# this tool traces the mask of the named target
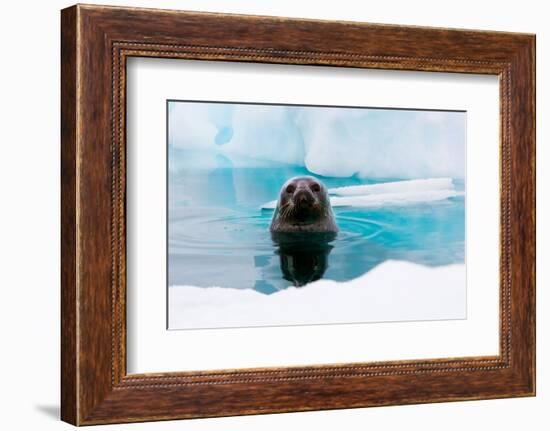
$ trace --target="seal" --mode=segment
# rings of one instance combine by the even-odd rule
[[[283,186],[282,186],[276,208],[274,212],[270,228],[271,233],[337,233],[338,229],[328,195],[327,189],[323,183],[314,177],[308,176],[290,178]]]

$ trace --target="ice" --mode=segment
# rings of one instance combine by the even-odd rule
[[[400,178],[404,179],[438,177],[464,178],[465,154],[465,112],[456,112],[345,108],[332,108],[214,103],[171,102],[169,113],[169,144],[182,149],[212,149],[227,156],[238,155],[306,167],[312,173],[324,176],[347,177],[354,175],[366,178]]]
[[[380,183],[376,184],[352,186],[333,188],[329,189],[329,193],[338,196],[355,196],[388,193],[396,193],[419,192],[428,191],[451,190],[455,189],[451,178],[430,178],[428,179],[421,179]]]
[[[294,111],[286,109],[275,109],[271,106],[241,105],[235,108],[233,119],[233,138],[224,145],[223,149],[226,153],[244,156],[251,158],[302,166],[304,162],[304,147],[301,132],[293,120]]]
[[[466,317],[466,302],[465,298],[466,280],[465,265],[459,264],[437,267],[430,267],[403,261],[387,260],[359,278],[344,282],[320,280],[300,288],[290,287],[267,296],[252,289],[237,289],[217,287],[171,286],[169,290],[169,329],[175,329],[310,324],[423,320],[450,319],[462,319]]]
[[[330,197],[332,207],[352,206],[353,207],[368,207],[397,206],[438,201],[457,196],[463,195],[463,192],[458,192],[451,190],[437,190],[435,191],[426,191],[403,193],[385,193],[363,196],[341,197]]]
[[[429,179],[409,180],[366,185],[342,187],[329,189],[329,193],[337,196],[330,196],[330,202],[333,207],[351,206],[352,207],[373,207],[406,205],[444,200],[453,197],[465,195],[463,192],[456,191],[453,182],[450,178],[433,178]],[[266,209],[274,209],[278,201],[274,200],[264,204],[261,208]]]
[[[208,104],[169,103],[169,118],[168,129],[170,144],[175,147],[187,149],[208,148],[215,145],[215,140],[218,130],[216,123],[210,113]]]

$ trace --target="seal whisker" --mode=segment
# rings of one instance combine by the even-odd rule
[[[288,203],[283,206],[283,211],[282,215],[283,219],[286,219],[293,214],[295,208],[293,204],[289,201]]]

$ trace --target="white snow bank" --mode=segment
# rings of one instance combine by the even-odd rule
[[[330,196],[330,202],[333,207],[345,206],[362,207],[398,206],[426,202],[432,202],[447,199],[451,197],[460,196],[465,193],[454,190],[455,188],[451,178],[434,178],[383,183],[370,185],[363,185],[343,187],[329,189],[329,193],[337,196]],[[265,203],[261,208],[266,209],[275,209],[277,202],[276,200]]]
[[[387,193],[363,196],[341,197],[331,197],[330,200],[333,207],[343,206],[364,207],[396,206],[437,201],[446,199],[464,194],[453,190],[437,190],[435,191],[426,191],[406,193]]]
[[[360,277],[346,282],[338,282],[330,280],[320,280],[300,288],[290,287],[268,296],[251,289],[238,289],[215,287],[173,286],[169,287],[169,329],[178,329],[318,324],[453,319],[466,319],[466,277],[465,265],[460,264],[438,267],[429,267],[402,261],[386,261]]]
[[[331,207],[338,207],[350,206],[355,207],[371,207],[392,206],[407,205],[417,203],[432,202],[447,199],[451,197],[460,196],[464,193],[451,190],[442,190],[440,191],[413,192],[409,193],[387,193],[363,196],[337,197],[330,197]],[[271,201],[261,206],[262,209],[274,209],[278,201]]]
[[[454,189],[452,178],[430,178],[428,179],[419,179],[381,183],[377,184],[352,186],[333,188],[329,189],[330,194],[341,196],[353,196],[385,193],[429,191]]]

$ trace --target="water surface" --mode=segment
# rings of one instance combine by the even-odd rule
[[[262,205],[277,198],[281,185],[289,178],[299,175],[312,175],[305,168],[276,162],[246,160],[235,164],[234,160],[220,154],[204,154],[190,150],[178,150],[169,146],[168,201],[168,263],[169,285],[215,286],[237,288],[252,288],[262,293],[269,294],[293,285],[281,264],[281,250],[268,232],[273,210],[261,209]],[[387,259],[402,260],[432,266],[464,263],[465,205],[463,195],[435,202],[373,208],[337,207],[333,209],[341,232],[329,242],[322,278],[344,281],[358,277]],[[330,188],[402,180],[398,178],[371,179],[318,177]],[[453,180],[457,190],[464,190],[464,180]]]

